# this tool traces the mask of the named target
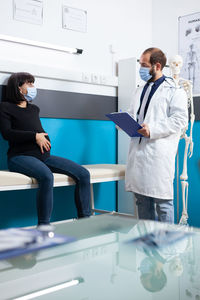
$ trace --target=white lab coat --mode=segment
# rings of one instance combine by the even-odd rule
[[[144,121],[144,123],[148,124],[150,131],[150,138],[143,137],[139,143],[140,138],[131,138],[125,178],[125,186],[126,190],[141,194],[147,196],[163,199],[173,199],[173,184],[175,165],[175,158],[182,129],[187,128],[188,120],[187,96],[184,90],[176,87],[172,79],[166,78],[165,80],[158,88],[151,99]],[[143,88],[144,87],[139,87],[136,91],[130,106],[129,112],[135,120],[140,103],[140,98]]]

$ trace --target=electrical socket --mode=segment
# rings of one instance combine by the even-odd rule
[[[110,44],[109,46],[109,50],[111,54],[115,54],[116,52],[115,45],[114,44]]]
[[[90,74],[88,73],[83,72],[82,75],[82,81],[85,82],[90,82]]]
[[[99,76],[97,74],[93,73],[91,75],[91,82],[94,83],[99,83]]]
[[[105,83],[106,85],[106,76],[102,75],[100,77],[100,84],[104,85]]]

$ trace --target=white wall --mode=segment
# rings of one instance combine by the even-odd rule
[[[169,0],[165,1],[157,0],[152,0],[152,23],[153,27],[152,29],[153,35],[152,33],[153,39],[153,45],[162,49],[166,53],[168,57],[172,56],[178,53],[178,17],[193,13],[200,12],[200,0]]]
[[[61,67],[65,69],[87,71],[112,75],[113,71],[112,64],[112,56],[109,50],[109,45],[113,43],[116,53],[114,59],[117,60],[132,57],[139,57],[141,52],[146,48],[152,45],[160,47],[169,57],[178,51],[178,17],[188,14],[200,11],[200,4],[199,0],[170,0],[166,1],[154,0],[84,0],[44,0],[44,21],[42,26],[13,20],[13,0],[0,0],[0,34],[4,34],[61,45],[80,48],[84,49],[83,54],[79,56],[61,53],[49,50],[36,49],[29,46],[15,45],[0,41],[0,58],[3,58],[20,62],[29,62],[51,66]],[[87,25],[87,33],[83,33],[62,29],[62,4],[86,10],[88,14]]]
[[[138,57],[143,50],[151,44],[152,38],[152,0],[84,0],[44,0],[44,20],[43,25],[37,25],[13,20],[13,0],[0,0],[0,33],[23,38],[84,49],[83,55],[74,55],[56,52],[51,50],[39,49],[28,46],[12,44],[0,41],[0,58],[12,60],[20,62],[24,65],[23,61],[52,66],[61,67],[67,69],[78,70],[101,73],[109,75],[113,73],[111,52],[109,50],[109,45],[113,44],[116,51],[115,60],[134,56]],[[72,7],[86,10],[88,14],[87,25],[87,33],[82,33],[70,30],[62,29],[62,4]]]

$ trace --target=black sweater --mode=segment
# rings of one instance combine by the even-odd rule
[[[40,149],[36,141],[36,133],[40,133],[45,132],[42,127],[41,122],[39,116],[39,109],[36,105],[28,103],[26,108],[20,107],[13,103],[7,102],[2,102],[0,105],[0,130],[2,135],[4,139],[8,140],[9,144],[8,154],[8,158],[18,155],[24,155],[33,156],[43,161],[51,154],[44,149],[44,154],[42,154]],[[45,137],[49,140],[48,136]]]

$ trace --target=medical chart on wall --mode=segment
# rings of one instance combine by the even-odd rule
[[[42,24],[43,22],[43,0],[14,0],[13,3],[13,18],[16,20],[30,23],[37,24]]]
[[[192,81],[193,87],[193,92],[194,96],[200,95],[200,12],[180,17],[179,18],[179,53],[183,59],[183,66],[181,72],[181,77]]]
[[[63,20],[62,18],[63,24],[64,25],[62,25],[64,29],[68,29],[70,30],[77,31],[85,33],[87,30],[87,11],[79,9],[66,6],[63,5],[62,14]]]

